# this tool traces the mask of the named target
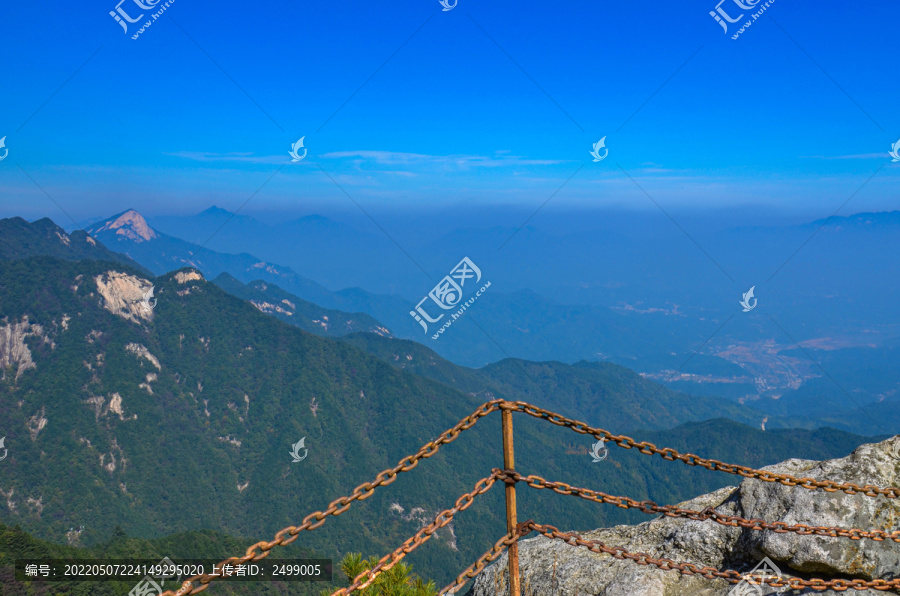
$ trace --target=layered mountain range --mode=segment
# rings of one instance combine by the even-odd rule
[[[0,414],[8,457],[0,463],[0,523],[18,524],[40,538],[64,543],[70,528],[84,526],[79,539],[88,546],[108,540],[118,524],[131,536],[149,539],[184,531],[216,529],[234,535],[267,538],[390,467],[492,398],[523,399],[617,432],[629,429],[641,439],[757,467],[789,457],[823,458],[844,455],[866,439],[841,431],[760,430],[758,412],[736,403],[672,392],[622,367],[607,363],[540,363],[511,359],[477,370],[450,363],[423,346],[374,331],[335,339],[318,323],[308,333],[285,313],[269,313],[252,302],[260,297],[230,295],[192,266],[153,276],[96,242],[77,254],[69,253],[62,233],[40,234],[48,241],[22,247],[45,222],[3,228],[4,245],[16,248],[0,254]],[[345,552],[386,553],[501,463],[498,416],[490,416],[386,487],[296,543],[336,559]],[[724,486],[721,478],[615,449],[603,463],[592,464],[584,437],[527,417],[516,419],[517,461],[521,470],[584,486],[601,482],[607,490],[672,502]],[[455,575],[505,531],[500,490],[486,495],[410,558],[418,571],[441,582]],[[521,509],[548,522],[593,527],[635,520],[630,514],[535,494],[522,496]],[[298,463],[290,452],[302,438],[308,454]],[[310,321],[321,320],[322,312],[303,315]],[[357,316],[341,312],[343,324]],[[250,284],[252,291],[273,292]]]
[[[589,292],[571,291],[585,300],[584,304],[550,300],[509,275],[519,267],[512,262],[493,263],[478,234],[466,233],[447,238],[445,244],[470,246],[492,287],[448,332],[433,340],[409,312],[445,272],[435,267],[430,277],[419,270],[420,281],[391,287],[402,293],[380,294],[356,286],[332,291],[306,277],[306,267],[334,283],[340,278],[324,274],[321,264],[343,272],[351,255],[383,255],[383,241],[326,218],[313,216],[271,228],[251,218],[214,208],[192,217],[157,218],[167,230],[186,235],[187,241],[163,234],[132,209],[89,227],[97,239],[124,252],[157,274],[185,265],[196,266],[204,275],[276,316],[316,333],[316,325],[331,336],[356,331],[373,331],[415,341],[458,365],[479,366],[509,358],[572,363],[597,360],[621,364],[673,389],[743,403],[759,411],[772,429],[779,418],[791,418],[790,426],[825,424],[860,433],[888,433],[900,424],[900,381],[892,364],[898,341],[894,317],[882,302],[890,293],[890,251],[895,242],[896,213],[881,213],[832,218],[798,226],[735,229],[727,235],[736,245],[728,246],[720,234],[706,238],[717,254],[729,255],[728,270],[753,269],[756,280],[769,265],[779,272],[778,255],[799,251],[783,264],[789,293],[756,287],[761,306],[749,313],[740,313],[738,289],[729,298],[710,280],[698,278],[696,290],[685,290],[683,280],[665,282],[669,273],[699,265],[680,252],[670,272],[657,278],[674,296],[687,291],[696,304],[669,303],[640,281],[653,270],[647,253],[628,270],[595,263],[595,269],[623,282],[622,290],[609,286],[607,303]],[[533,265],[533,287],[547,290],[546,254],[560,254],[566,247],[604,245],[576,254],[645,254],[623,230],[607,229],[611,223],[595,222],[605,231],[596,238],[574,233],[557,237],[523,228],[525,247],[545,247],[525,260]],[[238,251],[249,247],[302,266],[303,276],[281,262],[274,263],[246,253],[213,252],[212,246]],[[808,278],[811,257],[835,263],[827,281]],[[388,259],[381,264],[399,281],[405,268]],[[654,255],[676,258],[658,243],[669,236],[652,237]],[[438,250],[448,270],[460,257]],[[879,258],[862,259],[860,246],[871,246]],[[866,375],[843,363],[866,361]],[[354,313],[349,324],[336,311]],[[285,300],[304,312],[293,315]]]
[[[478,312],[469,313],[454,326],[454,331],[433,342],[410,313],[422,296],[375,293],[357,286],[332,291],[287,266],[262,259],[248,253],[234,254],[214,251],[205,243],[193,243],[163,233],[151,227],[138,212],[129,210],[88,227],[86,231],[99,241],[128,256],[159,275],[182,266],[196,267],[210,280],[225,272],[246,285],[260,281],[278,287],[301,299],[329,309],[365,313],[379,321],[396,336],[423,342],[446,358],[464,365],[479,366],[511,356],[533,359],[578,360],[590,356],[614,353],[627,360],[649,351],[667,353],[679,344],[671,335],[652,334],[647,322],[627,312],[616,314],[607,308],[558,304],[528,290],[509,292],[494,288],[479,300]],[[423,274],[423,296],[457,261],[447,263],[447,270],[430,278]],[[292,236],[299,243],[308,244],[309,238]]]

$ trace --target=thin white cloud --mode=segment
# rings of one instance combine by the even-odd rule
[[[215,152],[201,152],[182,151],[171,153],[164,153],[165,155],[203,162],[232,162],[255,163],[282,163],[287,160],[287,153],[285,157],[277,156],[256,156],[249,152],[213,153]]]
[[[549,160],[527,159],[521,156],[509,155],[509,151],[497,151],[495,156],[467,155],[434,155],[405,152],[356,150],[331,152],[320,155],[309,155],[314,159],[345,160],[359,167],[368,163],[381,166],[406,166],[400,170],[386,170],[381,173],[410,177],[418,174],[409,170],[418,167],[425,168],[466,169],[474,167],[491,168],[525,166],[545,166],[563,164],[566,160]],[[259,156],[249,152],[218,153],[214,152],[180,151],[166,154],[165,155],[206,163],[223,162],[266,164],[281,164],[287,160],[287,155]]]
[[[845,159],[864,159],[887,158],[887,152],[883,152],[881,153],[857,154],[850,155],[828,156],[817,155],[807,156],[798,156],[801,158],[807,158],[828,160]]]
[[[531,165],[554,165],[566,162],[564,160],[545,160],[527,159],[520,156],[508,155],[508,151],[498,151],[495,156],[468,155],[435,155],[401,152],[363,150],[333,152],[323,154],[321,158],[334,159],[356,158],[354,161],[366,160],[379,164],[423,164],[465,167],[501,167]]]

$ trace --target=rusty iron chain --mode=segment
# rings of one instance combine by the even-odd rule
[[[500,557],[505,549],[518,540],[519,536],[529,533],[531,529],[523,529],[527,523],[534,523],[533,522],[518,523],[516,535],[508,534],[500,538],[495,544],[493,548],[487,551],[457,577],[455,581],[443,588],[438,594],[438,596],[443,596],[448,593],[454,593],[470,579],[477,575],[491,562]]]
[[[231,557],[221,562],[218,567],[222,568],[225,564],[238,565],[265,558],[274,546],[286,546],[298,538],[299,533],[305,530],[313,530],[323,525],[329,516],[337,516],[348,510],[354,501],[364,500],[373,494],[375,488],[388,485],[395,481],[398,473],[410,471],[418,465],[419,460],[433,456],[441,446],[449,443],[456,439],[461,432],[470,428],[481,418],[499,409],[504,400],[497,399],[482,404],[471,414],[443,433],[435,440],[425,444],[416,454],[403,458],[395,467],[385,470],[378,474],[373,482],[366,482],[355,488],[351,495],[339,498],[331,502],[326,510],[312,513],[306,516],[298,527],[288,526],[277,533],[271,542],[262,541],[250,546],[243,557]],[[206,589],[211,581],[218,579],[219,575],[203,574],[188,578],[183,583],[181,588],[174,592],[169,589],[159,596],[186,596],[199,593]],[[263,552],[257,553],[257,548]],[[197,581],[200,585],[194,586]]]
[[[900,530],[889,532],[878,530],[847,529],[838,527],[810,526],[803,524],[789,525],[783,521],[769,522],[759,519],[750,519],[722,514],[710,506],[700,511],[680,508],[676,506],[662,506],[650,500],[640,501],[621,496],[615,496],[599,491],[576,487],[562,482],[549,481],[537,475],[524,476],[513,470],[500,470],[495,468],[493,472],[502,480],[512,480],[525,483],[532,488],[541,489],[549,489],[559,494],[576,496],[583,499],[604,504],[611,504],[624,509],[634,508],[648,514],[662,514],[668,517],[677,517],[700,521],[711,520],[725,526],[738,527],[754,530],[772,530],[777,533],[796,533],[802,535],[811,535],[848,538],[858,540],[865,538],[880,542],[886,540],[900,542]]]
[[[472,505],[476,496],[486,493],[496,482],[501,474],[499,470],[495,470],[491,475],[478,481],[474,490],[461,496],[456,502],[454,507],[443,511],[437,515],[432,523],[422,528],[413,536],[405,541],[403,545],[384,557],[371,569],[359,574],[350,586],[333,592],[330,596],[349,596],[353,591],[364,589],[373,583],[379,574],[390,569],[405,556],[429,540],[434,532],[450,523],[455,514],[468,508]]]
[[[398,474],[414,469],[420,460],[434,456],[441,446],[454,441],[461,432],[470,428],[480,419],[497,410],[521,412],[536,418],[548,421],[555,425],[567,427],[580,434],[587,434],[613,442],[625,449],[637,448],[640,453],[651,455],[657,454],[667,461],[680,461],[684,464],[790,486],[799,486],[810,490],[821,489],[830,492],[842,491],[848,494],[862,494],[872,497],[880,495],[890,498],[900,498],[900,489],[892,487],[882,488],[871,485],[859,486],[855,484],[795,477],[699,457],[693,454],[682,454],[671,448],[659,448],[648,442],[638,442],[624,435],[615,435],[604,429],[596,428],[525,402],[494,399],[481,405],[471,414],[430,442],[425,444],[416,454],[403,458],[396,466],[380,472],[373,481],[360,484],[350,495],[333,500],[325,511],[317,511],[306,516],[299,526],[289,526],[276,533],[272,541],[262,541],[250,546],[242,557],[230,557],[219,564],[220,568],[227,564],[236,566],[267,557],[272,548],[289,544],[298,538],[300,532],[313,530],[323,525],[329,516],[337,516],[347,511],[355,501],[361,501],[371,496],[376,488],[388,485],[395,481]],[[202,574],[188,578],[177,591],[166,590],[159,596],[189,596],[204,591],[219,575]],[[759,520],[742,520],[750,523]],[[720,520],[710,515],[708,519]]]
[[[831,589],[838,591],[844,591],[850,588],[858,590],[872,589],[882,591],[892,590],[900,588],[900,579],[885,580],[837,579],[830,580],[771,577],[772,576],[743,574],[734,570],[721,571],[711,567],[702,567],[689,563],[678,563],[670,559],[662,558],[654,558],[644,553],[632,553],[620,547],[610,547],[599,541],[593,540],[585,540],[576,534],[559,531],[555,526],[537,524],[530,521],[521,524],[520,535],[525,528],[534,530],[552,539],[561,540],[569,545],[583,547],[596,553],[608,554],[619,560],[629,559],[640,565],[655,566],[663,570],[675,570],[684,575],[695,575],[710,579],[721,579],[736,584],[745,579],[754,584],[766,584],[771,587],[787,587],[796,590],[811,588],[818,590]]]
[[[687,465],[703,467],[710,470],[724,472],[749,478],[778,483],[788,486],[799,486],[809,490],[822,489],[828,492],[842,491],[848,494],[861,494],[872,497],[881,495],[890,498],[900,498],[900,488],[893,487],[883,488],[872,485],[861,486],[851,483],[842,483],[805,477],[799,478],[786,474],[780,474],[705,458],[690,453],[682,454],[673,448],[659,448],[655,445],[646,441],[638,442],[627,436],[614,434],[604,429],[591,427],[586,424],[521,401],[507,402],[502,403],[501,408],[524,413],[536,418],[548,421],[555,425],[567,427],[580,434],[587,434],[613,442],[625,449],[637,448],[640,453],[649,455],[656,454],[669,461],[677,460]]]
[[[638,501],[625,497],[614,496],[598,491],[576,487],[560,482],[553,482],[536,475],[525,476],[512,470],[501,470],[496,468],[492,471],[500,481],[524,482],[532,488],[549,489],[558,494],[571,495],[595,502],[615,505],[621,508],[635,508],[649,514],[661,514],[671,517],[680,517],[696,520],[712,520],[723,525],[758,530],[771,529],[778,533],[794,532],[803,535],[817,535],[855,539],[867,538],[877,541],[892,540],[900,543],[900,531],[888,532],[877,530],[870,531],[818,526],[808,526],[803,524],[789,525],[784,522],[767,522],[757,519],[749,519],[721,514],[709,506],[701,511],[684,509],[673,506],[661,506],[652,501]],[[501,556],[504,549],[517,539],[508,535],[501,538],[495,545],[440,592],[440,596],[456,590],[480,572],[491,562]],[[883,588],[878,581],[860,585],[861,579],[847,582],[848,587],[863,585],[860,589],[892,589],[890,582]],[[847,590],[842,585],[822,580],[808,580],[808,586],[834,586],[837,591]],[[536,524],[530,520],[519,524],[519,535],[527,534]],[[731,580],[733,584],[748,576],[733,572],[739,579]],[[636,561],[640,555],[628,556],[623,554],[621,558],[630,558]],[[648,557],[648,562],[641,564],[653,564],[654,559]],[[696,569],[693,565],[687,564],[684,569]],[[721,577],[723,572],[714,571]],[[629,551],[618,549],[624,554]],[[677,565],[671,568],[680,569]]]

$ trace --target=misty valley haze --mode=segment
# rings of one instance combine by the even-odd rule
[[[803,395],[811,386],[825,399],[818,408],[840,426],[838,412],[856,410],[861,404],[892,408],[900,389],[891,357],[897,346],[900,320],[892,308],[899,277],[883,274],[892,268],[900,251],[900,212],[861,214],[794,225],[729,229],[699,237],[717,257],[707,259],[681,234],[646,234],[646,230],[658,230],[659,222],[649,216],[613,233],[550,235],[531,228],[523,229],[527,268],[502,261],[488,247],[490,236],[466,229],[412,248],[422,263],[447,263],[454,243],[490,274],[493,286],[470,314],[475,322],[461,321],[438,342],[425,335],[408,311],[441,273],[411,283],[401,292],[387,295],[359,284],[335,290],[297,273],[315,262],[314,270],[350,276],[359,262],[380,263],[380,267],[410,269],[409,259],[392,244],[322,216],[308,216],[273,228],[252,218],[212,208],[190,218],[159,218],[171,232],[188,233],[188,239],[203,238],[222,226],[223,243],[239,254],[223,253],[165,234],[133,210],[96,223],[88,231],[159,274],[179,265],[197,265],[210,279],[225,273],[270,292],[285,291],[290,296],[338,310],[366,313],[396,336],[418,341],[459,364],[478,366],[508,357],[569,362],[597,360],[621,363],[680,390],[735,399],[758,407],[766,414],[801,415],[806,407]],[[872,368],[865,384],[837,365],[832,380],[822,374],[820,360],[839,363],[847,354],[866,354]],[[590,287],[581,270],[551,265],[565,262],[562,253],[579,254],[607,282]],[[747,314],[740,312],[741,288],[728,277],[752,280],[762,307]],[[259,254],[278,255],[283,261],[264,261]],[[679,261],[679,268],[666,268],[667,259]],[[856,396],[855,402],[845,399],[847,390]]]

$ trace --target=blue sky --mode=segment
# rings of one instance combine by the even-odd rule
[[[277,2],[264,4],[176,1],[135,41],[110,16],[117,3],[110,0],[44,7],[9,2],[0,7],[0,31],[8,58],[1,63],[0,130],[10,154],[0,164],[0,216],[51,217],[58,222],[110,215],[133,206],[146,214],[193,213],[215,204],[231,210],[304,213],[354,207],[347,194],[366,208],[416,210],[453,205],[506,205],[527,210],[553,197],[553,206],[657,209],[643,191],[671,210],[757,205],[774,212],[801,212],[824,218],[853,196],[841,214],[897,208],[900,163],[892,164],[886,152],[900,137],[900,79],[894,58],[900,6],[884,2],[859,10],[847,2],[800,3],[777,0],[735,41],[708,15],[717,2],[517,2],[489,3],[460,0],[455,9],[443,12],[437,0],[383,3]],[[309,152],[305,161],[292,164],[286,152],[301,135]],[[603,135],[610,152],[605,161],[593,163],[587,151]],[[148,12],[125,0],[121,8],[135,16]],[[746,12],[727,0],[721,5],[731,16]]]

